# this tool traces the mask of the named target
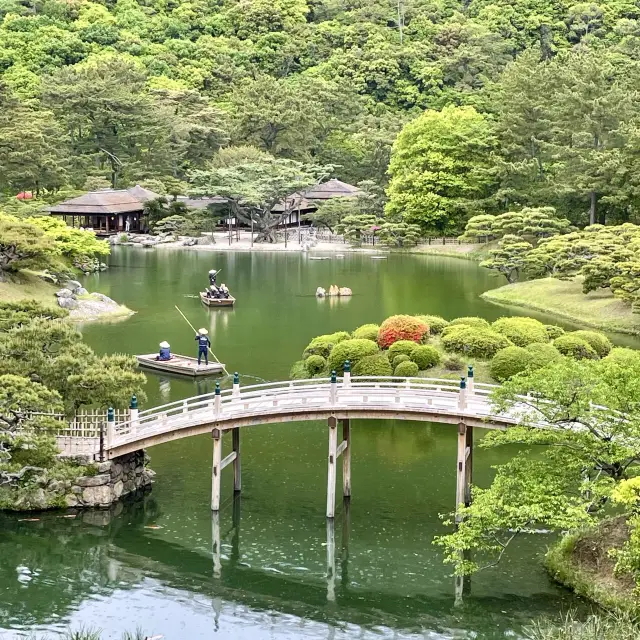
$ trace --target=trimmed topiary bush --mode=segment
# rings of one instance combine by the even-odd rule
[[[440,361],[440,353],[433,346],[426,345],[415,346],[410,355],[411,360],[418,366],[419,370],[424,370],[436,366]]]
[[[521,372],[525,371],[529,368],[533,360],[533,355],[525,348],[518,346],[511,346],[498,351],[491,361],[490,366],[490,375],[497,381],[502,382]]]
[[[388,352],[390,361],[393,361],[394,357],[401,354],[410,355],[410,354],[416,346],[416,342],[408,340],[400,340],[393,343],[389,348]]]
[[[486,320],[482,318],[478,317],[461,317],[453,320],[449,322],[449,326],[461,325],[461,324],[473,327],[484,328],[490,328],[490,323]]]
[[[555,339],[553,344],[561,354],[577,359],[597,359],[597,354],[588,342],[578,336],[570,334],[565,334]]]
[[[450,324],[441,331],[441,339],[457,331],[468,328],[472,328],[471,325],[459,324]]]
[[[330,334],[320,335],[313,339],[305,349],[303,353],[303,358],[306,358],[311,355],[321,355],[326,359],[334,346],[339,343],[350,338],[350,333],[343,331]]]
[[[354,364],[363,358],[378,352],[378,347],[376,343],[370,340],[362,339],[349,339],[341,342],[333,348],[328,358],[328,362],[330,370],[343,371],[344,361],[349,360]]]
[[[318,374],[326,368],[327,362],[325,358],[319,355],[312,355],[305,359],[305,367],[309,374],[314,375]]]
[[[622,367],[626,367],[636,365],[640,357],[640,352],[634,349],[623,347],[614,347],[604,359],[605,362],[617,364]]]
[[[506,337],[490,329],[484,328],[465,326],[459,330],[452,331],[443,336],[442,343],[446,350],[466,354],[473,357],[488,359],[494,356],[498,351],[507,347],[512,344]]]
[[[461,371],[465,367],[464,363],[460,357],[456,355],[448,355],[444,357],[442,363],[444,368],[448,371]]]
[[[531,367],[536,369],[541,368],[548,364],[559,361],[563,357],[556,347],[549,343],[534,343],[527,346],[526,349],[532,356],[532,360]]]
[[[394,375],[404,377],[414,377],[418,375],[419,371],[418,365],[416,363],[409,361],[400,363],[394,370]]]
[[[603,358],[609,354],[613,347],[613,346],[607,336],[599,332],[587,330],[579,330],[577,331],[571,332],[571,335],[578,337],[589,343],[599,357]]]
[[[428,338],[429,330],[429,325],[416,317],[407,315],[396,315],[388,318],[381,324],[378,334],[378,344],[383,349],[387,349],[394,343],[400,340],[409,340],[418,343]]]
[[[418,315],[415,317],[426,323],[429,327],[429,334],[434,335],[440,334],[445,327],[449,325],[448,321],[439,316],[429,315]]]
[[[504,317],[495,321],[492,325],[492,329],[505,336],[515,345],[523,347],[533,343],[541,343],[548,342],[549,338],[544,324],[532,318],[524,317]]]
[[[359,360],[352,369],[352,374],[355,376],[391,376],[393,371],[386,352],[382,353],[379,352],[373,355],[366,356]]]
[[[565,333],[564,329],[558,326],[554,325],[545,325],[545,329],[550,340],[554,340],[555,338],[559,337]]]
[[[378,333],[379,329],[379,325],[375,324],[365,324],[355,329],[352,333],[352,338],[359,339],[366,339],[374,341],[377,341]]]
[[[402,362],[411,360],[409,356],[405,354],[399,354],[392,359],[392,364],[394,369]]]

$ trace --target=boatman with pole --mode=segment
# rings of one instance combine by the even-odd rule
[[[216,278],[218,273],[215,269],[211,269],[208,274],[209,276],[210,285],[215,286],[216,284]]]
[[[198,365],[200,365],[203,355],[205,359],[205,364],[208,365],[208,351],[211,345],[210,339],[208,337],[208,331],[204,328],[200,328],[194,339],[198,342]]]

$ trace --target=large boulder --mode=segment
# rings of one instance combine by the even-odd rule
[[[106,485],[102,485],[100,486],[93,486],[84,488],[82,495],[82,502],[87,506],[108,506],[112,501],[112,490],[110,486]]]
[[[64,288],[59,290],[55,293],[55,294],[57,298],[61,299],[62,298],[71,298],[73,295],[73,290],[72,290],[68,288]]]
[[[82,284],[79,281],[75,280],[70,280],[65,283],[65,288],[69,290],[74,293],[77,292],[78,289],[82,288]]]
[[[339,296],[343,297],[347,297],[352,296],[352,291],[350,288],[346,287],[341,287],[339,290]]]
[[[105,473],[92,476],[86,476],[78,478],[76,482],[78,486],[85,487],[93,487],[100,486],[108,484],[111,478],[110,473]]]
[[[88,294],[88,290],[87,289],[83,287],[79,287],[75,292],[75,295],[78,296],[86,295]]]
[[[79,302],[75,299],[71,297],[58,297],[58,303],[59,307],[69,310],[73,310],[79,308]]]

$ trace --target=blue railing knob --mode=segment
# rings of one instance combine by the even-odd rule
[[[460,389],[466,389],[466,378],[462,377],[461,377],[460,382]]]
[[[468,376],[469,378],[473,378],[474,376],[474,372],[473,367],[472,365],[468,365]]]
[[[346,360],[344,363],[343,368],[344,372],[350,372],[351,368],[351,365],[350,360]]]
[[[235,371],[233,379],[233,384],[235,385],[239,384],[239,373]]]
[[[334,369],[331,373],[331,383],[336,383],[337,381],[337,374],[335,370]]]
[[[219,396],[221,393],[220,383],[218,382],[216,382],[215,389],[215,395]]]
[[[137,397],[134,393],[131,398],[130,405],[130,409],[136,409],[138,408],[138,404]]]
[[[107,416],[107,420],[110,422],[114,422],[115,420],[115,413],[113,408],[111,407],[108,408]]]

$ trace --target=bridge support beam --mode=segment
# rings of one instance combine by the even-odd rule
[[[458,513],[461,505],[468,506],[471,504],[471,492],[473,457],[473,427],[468,425],[463,422],[458,423],[457,473],[456,496],[456,523],[461,522],[461,517]]]
[[[234,492],[241,492],[241,471],[240,448],[240,428],[237,427],[232,430],[232,450],[236,455],[233,461],[234,483]]]
[[[328,421],[329,433],[328,469],[327,492],[327,507],[326,514],[327,518],[333,518],[335,514],[335,499],[336,477],[337,447],[337,418],[333,417],[329,417]]]
[[[343,444],[340,446],[344,446],[343,453],[343,497],[346,499],[350,499],[351,495],[351,449],[350,426],[350,419],[342,419],[342,424]]]
[[[211,508],[213,512],[218,512],[220,506],[221,484],[221,475],[222,467],[221,463],[222,443],[222,431],[216,428],[212,430],[213,446],[213,455],[212,478],[212,491]]]

